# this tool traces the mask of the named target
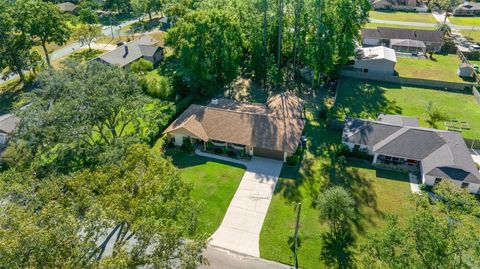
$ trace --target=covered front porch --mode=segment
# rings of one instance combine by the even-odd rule
[[[392,170],[398,171],[419,172],[420,170],[420,161],[396,156],[391,156],[382,154],[374,153],[373,165]]]

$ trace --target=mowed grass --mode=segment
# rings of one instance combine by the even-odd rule
[[[199,235],[203,235],[205,239],[212,235],[221,223],[232,198],[245,172],[245,168],[237,165],[222,162],[199,156],[187,154],[179,150],[168,150],[167,155],[172,157],[174,163],[180,170],[182,178],[193,185],[192,198],[203,204],[203,211],[199,217]]]
[[[460,30],[461,34],[466,38],[469,39],[474,42],[479,43],[480,43],[480,28],[476,30]]]
[[[348,78],[342,78],[338,89],[336,102],[332,113],[333,117],[342,120],[346,117],[354,117],[372,119],[376,119],[381,113],[406,115],[419,118],[421,127],[430,127],[426,121],[427,117],[425,108],[429,102],[450,116],[458,120],[467,122],[470,126],[470,130],[463,130],[462,134],[465,138],[474,139],[480,138],[480,106],[476,101],[471,92],[441,90],[406,86]],[[440,129],[445,129],[444,122],[439,122],[437,127]]]
[[[358,217],[351,223],[356,245],[363,243],[368,232],[376,230],[384,226],[385,222],[383,218],[388,213],[397,215],[402,222],[406,219],[410,212],[408,200],[410,193],[407,175],[394,172],[378,171],[371,166],[368,161],[358,160],[349,160],[343,166],[329,152],[340,142],[341,132],[327,129],[324,124],[315,120],[310,120],[306,126],[306,134],[309,141],[306,156],[300,167],[294,167],[284,166],[266,217],[260,237],[260,254],[262,258],[278,261],[287,264],[293,265],[292,250],[292,240],[295,229],[295,221],[294,202],[302,202],[299,231],[300,246],[298,250],[299,268],[328,268],[321,259],[322,233],[328,230],[327,226],[321,223],[315,202],[320,192],[331,186],[340,185],[345,187],[352,195],[356,202],[356,209]],[[360,255],[354,252],[354,256]]]
[[[461,17],[451,16],[447,19],[449,19],[451,23],[458,25],[471,26],[480,26],[480,17]]]
[[[435,59],[413,58],[397,57],[396,71],[398,72],[399,76],[404,77],[426,79],[451,82],[471,82],[471,80],[465,80],[457,75],[457,69],[461,62],[457,55],[453,54],[442,55],[440,54],[434,54],[433,57]]]
[[[381,20],[398,21],[416,22],[429,23],[433,23],[433,24],[437,23],[435,19],[432,14],[428,13],[405,12],[399,11],[370,11],[370,18]]]
[[[407,29],[426,30],[434,30],[434,27],[424,27],[405,25],[392,24],[388,24],[376,23],[370,22],[365,25],[365,28],[372,28],[383,27],[400,28]]]

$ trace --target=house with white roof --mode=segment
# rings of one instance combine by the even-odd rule
[[[374,47],[361,48],[357,50],[354,68],[359,71],[364,72],[380,74],[389,75],[393,75],[395,71],[395,66],[397,61],[395,51],[389,47],[378,46]]]

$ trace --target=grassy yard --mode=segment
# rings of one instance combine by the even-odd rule
[[[350,160],[343,164],[334,156],[335,146],[340,142],[341,132],[327,129],[324,124],[313,119],[310,114],[310,119],[306,126],[306,135],[309,140],[306,155],[301,167],[288,167],[284,166],[265,220],[260,237],[260,249],[261,257],[293,265],[292,252],[290,246],[295,227],[295,216],[293,208],[293,202],[302,202],[299,236],[300,240],[300,247],[298,253],[299,267],[304,268],[328,268],[321,259],[321,247],[323,243],[320,235],[327,230],[326,226],[321,224],[315,202],[319,192],[330,186],[341,185],[348,189],[356,201],[358,216],[352,224],[356,244],[360,244],[365,238],[367,232],[375,230],[384,225],[383,217],[388,213],[396,214],[400,220],[404,219],[409,215],[408,198],[410,191],[407,175],[384,171],[378,171],[372,168],[368,161]],[[354,257],[359,253],[353,253]]]
[[[439,108],[453,118],[467,122],[470,126],[470,130],[463,130],[462,134],[465,138],[476,139],[480,138],[480,107],[473,96],[470,92],[449,91],[403,86],[393,84],[367,81],[347,78],[342,78],[341,82],[338,88],[336,103],[332,113],[333,117],[343,120],[346,116],[373,119],[377,118],[380,113],[397,114],[416,117],[420,118],[420,125],[424,127],[430,127],[426,122],[425,106],[431,101]],[[438,128],[445,129],[444,122],[438,124]]]
[[[472,82],[470,81],[466,81],[457,75],[457,68],[461,62],[457,55],[453,54],[443,55],[439,54],[435,54],[433,59],[406,58],[402,57],[397,58],[396,70],[400,76],[404,77],[417,78],[454,82]]]
[[[192,197],[204,206],[204,211],[200,216],[200,234],[207,238],[212,235],[221,223],[232,198],[243,176],[245,169],[240,166],[222,162],[203,157],[188,155],[179,150],[171,150],[166,153],[173,158],[173,162],[180,170],[182,178],[193,185]]]
[[[371,28],[384,27],[401,28],[408,29],[427,30],[432,30],[435,28],[433,27],[428,27],[410,26],[404,25],[388,24],[376,23],[370,22],[365,25],[365,28]]]
[[[451,23],[458,25],[475,26],[479,27],[478,26],[480,25],[480,17],[457,17],[451,16],[447,19],[449,19]]]
[[[432,14],[428,13],[405,12],[397,11],[370,11],[370,18],[375,19],[381,20],[400,21],[416,22],[429,23],[433,23],[433,24],[437,23],[435,19]]]
[[[460,30],[461,34],[466,38],[469,39],[474,42],[480,43],[480,29],[476,29],[478,30]]]

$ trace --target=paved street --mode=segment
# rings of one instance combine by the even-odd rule
[[[197,150],[198,155],[239,163],[246,166],[246,171],[233,198],[225,215],[221,225],[211,237],[210,245],[219,247],[255,257],[259,257],[259,238],[262,227],[275,187],[277,181],[283,165],[281,161],[258,157],[253,157],[249,162],[236,160],[202,152]]]
[[[232,269],[287,269],[294,268],[283,264],[254,257],[246,256],[232,253],[225,250],[209,246],[204,252],[205,257],[209,260],[209,265],[205,265],[200,267],[200,269],[223,269],[227,268]]]

